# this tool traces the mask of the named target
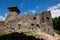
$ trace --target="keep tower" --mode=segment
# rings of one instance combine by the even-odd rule
[[[18,6],[14,5],[13,6],[8,8],[9,12],[9,14],[6,19],[5,22],[6,25],[9,21],[13,21],[17,19],[18,15],[20,12],[20,10],[16,7]]]

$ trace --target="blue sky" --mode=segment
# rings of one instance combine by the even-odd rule
[[[19,15],[22,15],[26,13],[29,14],[37,13],[37,14],[48,10],[52,10],[53,7],[55,6],[59,6],[57,5],[60,4],[60,0],[0,0],[0,20],[4,20],[6,16],[9,12],[9,10],[7,8],[15,4],[16,4],[19,9],[20,11],[21,9],[21,14]],[[60,6],[57,8],[53,9],[53,10],[58,9],[60,10]],[[51,8],[51,9],[50,9],[50,8]]]

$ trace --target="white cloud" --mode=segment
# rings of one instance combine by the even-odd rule
[[[0,16],[0,21],[4,21],[6,19],[2,16]]]
[[[46,10],[55,10],[60,8],[60,4],[56,4],[56,5],[49,7],[50,8]]]
[[[0,14],[0,21],[4,21],[6,18],[8,14],[6,12],[5,16],[1,16]]]
[[[24,14],[31,13],[35,14],[37,11],[38,8],[39,10],[39,6],[35,7],[37,8],[31,10],[27,10]]]
[[[8,13],[5,14],[5,20],[8,15]]]
[[[37,6],[36,9],[39,9],[39,6]]]
[[[60,16],[60,9],[56,10],[58,9],[54,10],[51,11],[52,17],[52,18]]]
[[[27,12],[23,13],[26,14],[27,14]]]
[[[23,14],[31,13],[35,14],[37,10],[35,9],[33,10],[29,10]]]
[[[32,13],[36,13],[37,10],[32,10]]]
[[[52,6],[47,9],[49,11],[51,11],[52,17],[52,18],[60,16],[60,4],[55,4],[57,5]]]

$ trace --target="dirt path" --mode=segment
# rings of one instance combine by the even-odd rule
[[[53,33],[56,35],[54,37],[58,40],[60,40],[60,35],[56,34],[58,33]]]
[[[55,33],[55,36],[52,36],[48,34],[40,32],[36,33],[40,36],[41,39],[41,37],[46,40],[58,40],[60,37],[60,35],[59,35]]]

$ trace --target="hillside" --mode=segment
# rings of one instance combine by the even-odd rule
[[[59,37],[60,39],[60,36],[58,34],[54,33],[56,35],[52,36],[51,35],[41,32],[36,33],[38,32],[34,33],[35,32],[24,32],[20,33],[14,32],[16,33],[13,33],[2,35],[0,37],[1,40],[56,40],[60,40]]]

